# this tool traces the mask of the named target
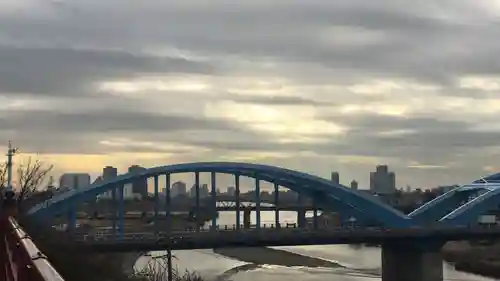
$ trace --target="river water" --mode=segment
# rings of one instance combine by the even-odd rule
[[[287,267],[271,265],[265,265],[261,267],[248,270],[244,270],[243,266],[247,263],[232,259],[216,254],[211,250],[198,250],[172,251],[175,257],[174,264],[180,271],[188,270],[197,272],[207,280],[214,280],[221,281],[225,280],[240,281],[254,280],[267,281],[295,280],[312,281],[328,280],[343,281],[373,281],[380,280],[381,253],[379,248],[357,248],[347,245],[333,245],[329,246],[321,245],[319,246],[303,246],[273,247],[275,248],[313,257],[321,258],[339,263],[344,267],[332,269],[328,268]],[[443,264],[445,280],[454,281],[479,281],[494,280],[457,271],[447,264]],[[218,225],[232,225],[236,222],[235,212],[220,212],[218,221]],[[280,212],[280,223],[295,223],[297,216],[295,212]],[[261,223],[274,223],[274,211],[261,211]],[[146,256],[139,259],[136,264],[137,269],[144,268],[152,258]],[[252,212],[252,222],[255,222],[255,212]],[[156,251],[152,256],[164,254]]]

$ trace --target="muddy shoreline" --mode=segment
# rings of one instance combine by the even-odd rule
[[[241,261],[247,262],[259,265],[268,264],[291,267],[296,266],[312,267],[335,268],[344,267],[339,264],[334,262],[318,258],[310,257],[286,251],[264,247],[250,247],[246,248],[222,248],[214,249],[214,252],[221,255]]]
[[[464,241],[462,242],[449,242],[442,248],[443,260],[453,265],[456,270],[491,278],[500,279],[500,243],[493,245],[486,246],[472,245],[468,242]],[[258,265],[268,264],[291,267],[296,266],[312,267],[339,268],[344,266],[334,262],[318,258],[310,257],[282,250],[264,247],[249,247],[247,248],[224,248],[214,249],[215,253],[238,260]]]

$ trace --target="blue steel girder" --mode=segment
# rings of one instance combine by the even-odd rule
[[[408,227],[413,225],[412,220],[401,212],[381,202],[375,198],[370,197],[361,193],[319,177],[304,173],[278,167],[256,164],[229,162],[203,162],[199,163],[190,163],[170,165],[151,168],[139,173],[128,173],[117,177],[111,180],[91,185],[85,188],[70,191],[54,197],[41,204],[35,206],[27,213],[30,215],[50,216],[62,210],[65,211],[69,208],[68,204],[72,204],[93,198],[99,194],[115,188],[119,185],[127,184],[138,178],[148,178],[157,175],[180,173],[199,172],[206,172],[227,173],[234,174],[236,170],[240,174],[249,174],[254,177],[259,174],[267,174],[274,178],[285,179],[301,183],[309,183],[306,185],[294,185],[284,186],[294,191],[305,195],[312,194],[314,200],[317,196],[326,201],[325,203],[334,205],[339,202],[347,202],[389,227]],[[311,194],[313,189],[317,193]]]
[[[283,168],[267,166],[276,169],[280,169],[284,173],[286,178],[289,179],[301,180],[305,179],[309,180],[313,184],[320,188],[320,190],[335,198],[339,201],[345,203],[346,201],[350,205],[354,205],[366,213],[371,214],[371,218],[383,223],[386,225],[399,225],[399,227],[413,226],[413,223],[410,218],[399,211],[373,197],[351,189],[342,185],[334,183],[322,178],[308,174]],[[328,190],[333,188],[343,192],[328,192]],[[314,186],[312,189],[315,190]]]
[[[417,223],[420,224],[428,222],[434,222],[439,221],[443,217],[457,208],[465,202],[471,194],[478,192],[478,190],[471,189],[465,190],[461,187],[457,187],[439,196],[428,202],[411,212],[408,216]]]
[[[326,210],[338,212],[343,215],[356,217],[356,218],[361,220],[365,219],[366,220],[375,219],[372,214],[367,214],[357,207],[353,205],[348,202],[344,202],[340,200],[334,196],[328,195],[329,198],[326,199],[324,198],[325,194],[311,188],[307,186],[310,182],[299,181],[290,179],[274,177],[272,175],[264,174],[247,174],[244,172],[238,171],[239,175],[248,177],[252,177],[263,180],[267,182],[274,183],[292,190],[296,189],[296,186],[300,186],[304,187],[305,192],[303,194],[313,199],[317,204],[317,206]],[[332,204],[332,200],[336,201]]]
[[[296,189],[295,187],[300,185],[305,187],[303,194],[317,202],[317,206],[326,210],[338,212],[342,214],[342,215],[351,216],[361,219],[367,219],[365,220],[374,219],[372,215],[365,213],[357,207],[352,205],[347,202],[340,201],[336,197],[332,196],[327,200],[324,199],[324,194],[318,192],[311,188],[306,186],[311,182],[300,182],[295,180],[277,177],[272,175],[260,173],[261,174],[252,173],[248,173],[244,171],[236,171],[228,170],[227,172],[231,174],[238,174],[238,175],[252,178],[256,178],[270,183],[275,183],[281,186],[286,187],[293,190]],[[331,200],[335,200],[335,204],[331,204]],[[326,204],[327,201],[330,204]]]
[[[493,189],[486,192],[471,200],[465,204],[457,208],[442,218],[440,222],[447,225],[453,225],[457,226],[462,225],[467,225],[473,223],[477,220],[479,216],[490,210],[494,208],[498,208],[498,204],[500,203],[500,189]]]

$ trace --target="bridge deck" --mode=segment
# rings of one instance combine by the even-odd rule
[[[173,250],[202,249],[229,247],[283,246],[302,245],[344,244],[365,243],[374,243],[420,241],[446,241],[470,239],[481,239],[498,238],[500,234],[500,228],[468,228],[443,228],[427,229],[423,228],[405,229],[374,229],[334,228],[318,230],[313,230],[297,228],[238,230],[195,232],[178,232],[170,234],[160,233],[156,235],[149,233],[140,233],[126,234],[120,239],[113,235],[106,235],[96,238],[89,236],[83,236],[77,237],[77,242],[83,250],[120,252],[161,250],[169,248]]]

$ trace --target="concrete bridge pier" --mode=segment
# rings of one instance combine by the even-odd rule
[[[382,262],[382,281],[443,281],[443,260],[440,251],[441,246],[423,247],[415,246],[409,243],[401,244],[391,244],[382,244],[382,254],[381,258]]]
[[[297,221],[298,227],[303,228],[307,227],[306,213],[305,209],[299,209],[297,212]]]
[[[243,221],[244,229],[248,229],[251,228],[251,209],[245,209],[243,213]]]

